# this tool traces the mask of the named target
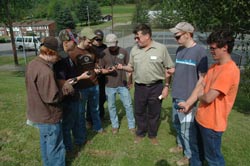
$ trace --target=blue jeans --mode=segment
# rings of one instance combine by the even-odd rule
[[[177,135],[177,144],[178,146],[183,148],[184,150],[184,154],[187,158],[191,158],[192,153],[191,152],[191,143],[190,141],[191,133],[194,128],[194,117],[191,118],[193,119],[189,122],[181,122],[178,115],[178,108],[177,104],[182,101],[185,101],[183,100],[174,98],[172,104],[172,119],[173,125],[176,131]],[[196,108],[195,106],[194,108],[192,108],[193,114],[194,116],[194,110],[195,112]]]
[[[206,160],[209,166],[225,166],[225,163],[224,158],[221,152],[221,144],[222,136],[223,132],[219,132],[206,128],[202,126],[198,123],[196,121],[196,130],[193,134],[195,135],[194,140],[192,140],[192,157],[190,161],[190,165],[193,166],[202,166],[203,161]]]
[[[80,90],[83,99],[82,104],[83,102],[83,109],[85,113],[86,111],[87,103],[89,104],[88,109],[90,109],[90,112],[93,123],[93,129],[98,132],[103,130],[100,117],[99,114],[99,86],[97,85],[98,86],[94,86],[84,89]]]
[[[63,142],[62,128],[61,123],[57,123],[55,124],[38,124],[34,125],[38,128],[39,128],[40,134],[40,143],[41,153],[43,164],[45,166],[65,166],[65,148]]]
[[[108,103],[108,111],[109,109],[110,119],[112,124],[112,128],[119,128],[119,122],[117,114],[116,105],[116,95],[117,93],[120,94],[120,98],[125,108],[127,118],[128,122],[128,128],[130,129],[135,128],[135,121],[133,112],[133,108],[131,98],[130,93],[127,87],[124,87],[120,86],[116,88],[112,88],[106,87],[105,90],[106,94]]]
[[[64,103],[63,122],[62,124],[63,128],[63,137],[66,150],[69,151],[73,150],[72,136],[73,134],[74,144],[81,146],[86,142],[86,129],[83,105],[82,106],[82,102],[80,99],[78,100],[67,102]]]

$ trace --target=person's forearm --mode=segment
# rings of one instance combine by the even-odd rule
[[[133,72],[133,68],[131,66],[127,65],[128,66],[122,66],[122,70],[124,70],[128,72]]]
[[[203,92],[203,88],[204,88],[201,82],[198,82],[190,97],[188,98],[186,102],[189,106],[190,108],[198,99],[198,95],[202,90]]]
[[[171,69],[166,69],[165,72],[165,86],[168,87],[169,87],[170,82],[171,80],[171,76],[172,76],[174,72],[174,68],[169,68]]]
[[[132,84],[133,80],[133,78],[132,73],[128,72],[127,74],[128,78],[128,82]]]

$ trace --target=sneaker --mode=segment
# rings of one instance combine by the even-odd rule
[[[136,135],[134,142],[136,144],[140,143],[143,139],[143,137],[137,136]]]
[[[184,166],[189,165],[189,159],[186,157],[184,157],[175,163],[179,166]]]
[[[159,143],[157,139],[158,138],[150,138],[151,144],[154,145],[159,145]]]
[[[136,130],[135,128],[130,128],[129,130],[131,134],[135,134]]]
[[[175,147],[173,147],[169,149],[169,152],[172,153],[178,153],[183,152],[183,148],[179,146]]]
[[[118,128],[112,128],[112,134],[114,134],[114,135],[118,133]]]

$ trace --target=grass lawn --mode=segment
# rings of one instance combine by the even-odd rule
[[[175,161],[183,156],[180,154],[172,154],[168,152],[168,148],[175,146],[175,137],[174,133],[171,129],[171,101],[169,97],[166,101],[164,99],[161,116],[161,123],[159,129],[158,138],[160,142],[160,146],[153,146],[147,137],[138,145],[133,143],[134,136],[127,130],[127,122],[124,109],[123,109],[119,100],[117,101],[117,105],[119,112],[119,117],[121,124],[120,132],[116,135],[112,135],[110,122],[107,119],[104,123],[104,128],[109,132],[105,135],[97,135],[88,129],[88,138],[92,143],[85,146],[78,157],[68,162],[68,165],[77,166],[85,165],[90,166],[175,166]],[[39,143],[39,134],[38,130],[25,124],[26,120],[25,114],[26,108],[26,97],[24,77],[24,72],[0,72],[0,132],[0,166],[36,166],[41,165],[41,161]],[[249,102],[239,93],[234,109],[230,115],[228,128],[223,137],[222,151],[228,166],[247,166],[250,162],[250,147],[249,143],[250,133],[250,123],[249,112],[244,108],[249,108]],[[105,117],[108,119],[108,112]]]
[[[127,23],[131,21],[135,10],[135,5],[133,4],[128,4],[124,5],[114,5],[113,8],[113,24],[122,23]],[[105,22],[101,24],[95,25],[91,25],[91,28],[96,29],[103,29],[107,27],[111,27],[112,25],[112,21],[108,21],[110,22]],[[103,6],[105,7],[101,7],[101,11],[103,16],[107,15],[111,15],[111,7],[109,6]]]

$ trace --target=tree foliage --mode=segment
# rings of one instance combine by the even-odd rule
[[[199,30],[204,31],[208,31],[214,29],[220,28],[232,30],[236,32],[242,32],[247,29],[249,29],[250,23],[250,9],[249,11],[250,1],[248,0],[219,0],[221,1],[215,0],[188,0],[190,1],[176,0],[176,8],[178,12],[182,15],[185,20],[190,22],[194,24]]]
[[[4,1],[6,0],[1,0],[0,3],[0,22],[2,22],[5,26],[9,28],[9,32],[10,32],[12,46],[14,62],[16,66],[17,65],[19,64],[18,61],[17,54],[15,46],[13,28],[13,22],[21,20],[25,15],[27,10],[31,8],[33,3],[33,0],[10,0]]]
[[[100,20],[101,20],[101,11],[99,6],[97,2],[98,1],[88,0],[80,0],[80,1],[76,7],[77,18],[78,18],[81,24],[84,23],[87,25],[88,23],[88,21],[95,24],[96,23]]]
[[[72,16],[71,12],[69,8],[66,8],[58,12],[58,14],[56,18],[57,28],[57,32],[61,30],[62,29],[70,28],[71,29],[75,29],[76,26]]]
[[[142,23],[149,23],[149,19],[148,14],[149,5],[148,0],[136,0],[136,9],[133,17],[133,21],[131,21],[135,24]]]

